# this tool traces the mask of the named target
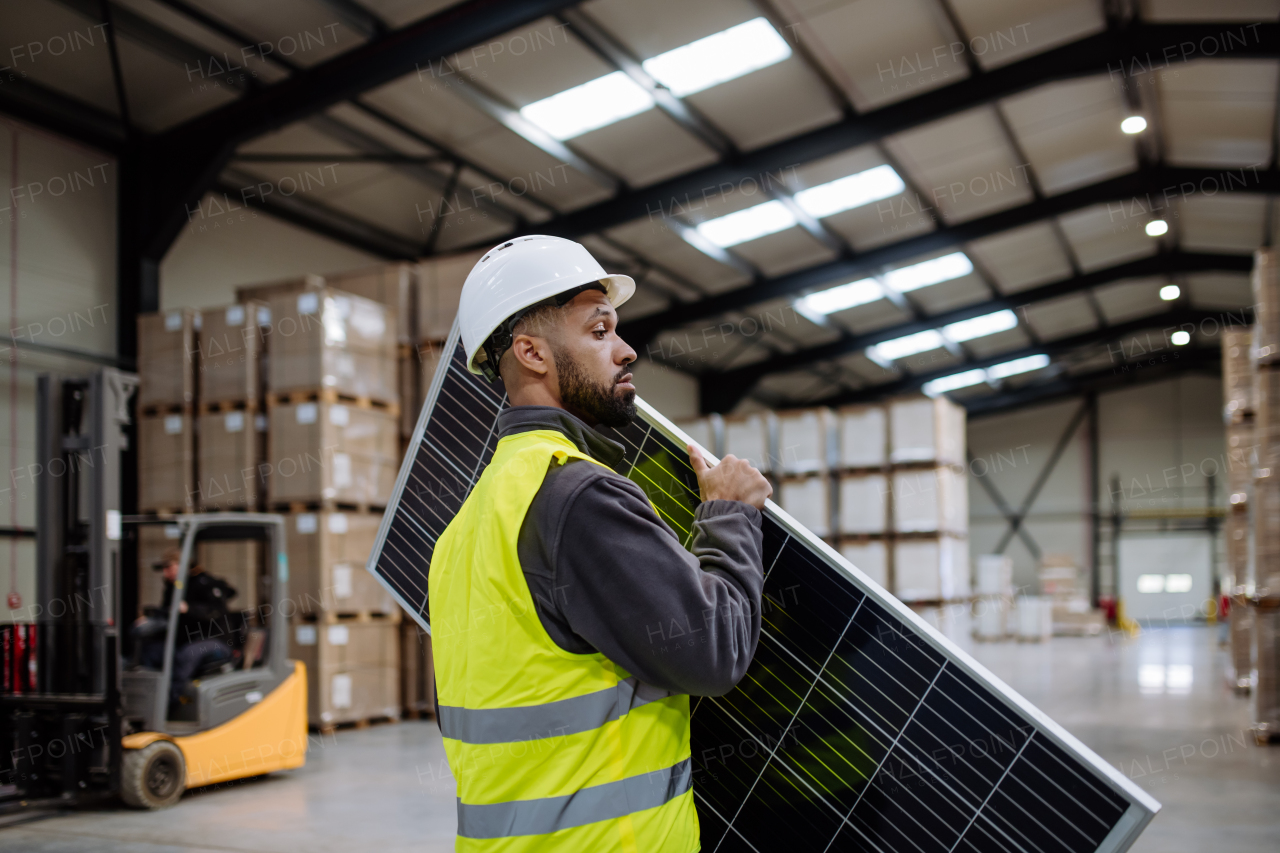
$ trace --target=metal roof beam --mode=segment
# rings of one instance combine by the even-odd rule
[[[1245,308],[1235,312],[1213,312],[1201,310],[1180,310],[1160,312],[1108,327],[1095,329],[1036,346],[1026,347],[924,373],[908,375],[896,381],[867,387],[856,392],[832,396],[812,404],[830,406],[871,401],[917,391],[929,381],[970,369],[985,368],[1027,356],[1041,354],[1059,356],[1084,347],[1121,342],[1121,350],[1124,360],[1116,364],[1117,369],[1130,362],[1124,349],[1124,338],[1158,328],[1167,334],[1187,325],[1195,326],[1213,319],[1220,327],[1228,321],[1237,322],[1252,315],[1250,309]],[[1158,342],[1149,338],[1137,342],[1145,355],[1155,352],[1182,353],[1188,349],[1170,344],[1166,335]]]
[[[626,324],[622,330],[634,346],[646,343],[662,330],[778,298],[799,296],[807,292],[878,273],[883,267],[908,261],[925,254],[955,248],[961,244],[1098,204],[1113,204],[1121,221],[1139,218],[1168,207],[1170,200],[1186,193],[1235,191],[1280,193],[1280,170],[1264,171],[1258,168],[1224,169],[1152,167],[954,225],[947,226],[885,246],[770,279],[762,280],[697,302],[681,305]]]
[[[800,350],[737,369],[702,375],[704,411],[728,411],[764,376],[771,373],[802,368],[813,362],[838,358],[882,342],[1002,310],[1013,310],[1021,313],[1025,325],[1025,308],[1034,303],[1092,289],[1121,280],[1189,272],[1250,272],[1253,259],[1247,255],[1171,252],[1150,257],[1009,294],[859,335],[849,334],[833,342]]]
[[[1134,21],[864,114],[847,116],[844,120],[639,190],[628,192],[544,224],[544,233],[574,237],[652,215],[675,205],[695,206],[703,190],[777,172],[923,125],[1054,81],[1103,74],[1122,79],[1199,58],[1272,58],[1280,56],[1280,23],[1224,24],[1165,24]]]

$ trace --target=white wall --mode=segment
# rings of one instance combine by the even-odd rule
[[[160,309],[165,310],[184,307],[208,308],[226,305],[235,301],[235,289],[238,285],[261,283],[313,273],[324,275],[380,264],[382,259],[312,233],[265,213],[246,207],[215,217],[206,215],[216,205],[227,205],[221,196],[206,196],[201,205],[163,260],[160,270]]]
[[[1226,434],[1221,421],[1222,392],[1220,379],[1202,376],[1187,376],[1099,395],[1099,498],[1102,512],[1109,511],[1109,484],[1113,475],[1121,477],[1120,499],[1125,510],[1156,510],[1207,506],[1206,475],[1222,470]],[[979,461],[972,465],[969,488],[971,555],[991,552],[1008,527],[978,478],[985,475],[1016,512],[1082,400],[1074,398],[971,421],[968,428],[969,450]],[[1092,549],[1089,521],[1087,419],[1077,430],[1032,507],[1025,526],[1044,553],[1070,554],[1082,571],[1089,569]],[[1036,589],[1036,566],[1029,550],[1016,536],[1005,550],[1014,559],[1015,583]],[[1214,506],[1225,504],[1225,473],[1218,473]],[[1109,576],[1109,543],[1103,550],[1104,580]]]
[[[0,116],[0,299],[0,314],[4,319],[0,348],[5,356],[0,363],[0,464],[5,472],[0,487],[0,526],[34,527],[34,486],[29,475],[35,462],[35,388],[37,375],[43,371],[86,376],[98,365],[11,344],[9,337],[49,346],[110,355],[116,349],[116,164],[107,156]],[[2,602],[14,580],[25,606],[34,603],[34,540],[0,539],[0,622],[10,618]]]

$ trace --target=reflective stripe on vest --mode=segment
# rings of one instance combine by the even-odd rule
[[[607,722],[621,718],[635,708],[674,695],[669,692],[643,683],[634,678],[627,678],[619,682],[616,687],[540,705],[505,708],[473,709],[442,705],[438,707],[440,728],[443,736],[471,744],[492,744],[534,740],[580,733],[596,728]]]
[[[671,767],[584,789],[565,796],[481,805],[458,803],[458,834],[466,838],[485,839],[548,834],[661,806],[691,789],[691,761],[686,759]]]
[[[519,531],[550,465],[572,459],[599,465],[557,431],[537,430],[500,439],[493,457],[460,510],[436,543],[428,578],[440,723],[449,764],[457,783],[459,831],[456,848],[463,853],[538,853],[569,850],[596,853],[691,853],[699,848],[699,827],[691,788],[689,697],[647,686],[600,653],[575,654],[558,647],[543,627],[518,558]]]

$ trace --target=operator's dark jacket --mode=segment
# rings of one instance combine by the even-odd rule
[[[236,589],[223,580],[206,572],[202,571],[193,575],[189,574],[186,580],[186,592],[187,612],[179,615],[176,645],[181,646],[209,638],[226,639],[228,629],[225,620],[228,615],[228,601],[237,595]],[[161,612],[168,615],[175,586],[166,580],[161,608]]]
[[[610,468],[580,460],[552,463],[523,523],[518,540],[518,557],[542,624],[556,644],[571,653],[601,653],[643,682],[680,694],[720,696],[733,688],[744,674],[756,650],[761,625],[760,608],[763,584],[761,512],[747,503],[725,500],[704,501],[696,510],[691,554],[654,510],[640,487],[614,470],[623,463],[624,448],[560,408],[522,405],[504,410],[497,421],[501,437],[544,428],[561,432],[583,452]]]

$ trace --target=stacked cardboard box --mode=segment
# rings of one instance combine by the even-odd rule
[[[975,598],[972,605],[973,625],[973,635],[975,639],[989,641],[1002,640],[1010,635],[1009,615],[1011,611],[1014,591],[1012,579],[1012,559],[1006,555],[994,554],[984,554],[977,557],[975,576]]]
[[[291,565],[291,589],[295,590],[296,614],[305,619],[325,617],[341,618],[371,615],[394,617],[398,609],[390,594],[364,567],[373,548],[381,518],[372,514],[330,511],[292,513],[287,520],[286,546]]]
[[[1255,732],[1260,740],[1280,739],[1280,262],[1280,256],[1274,248],[1256,252],[1253,279],[1255,321],[1253,343],[1255,358],[1253,392],[1254,399],[1256,464],[1251,513],[1253,523],[1254,553],[1253,591],[1250,599],[1253,610],[1253,654],[1255,702]]]
[[[138,319],[138,359],[139,387],[137,397],[138,421],[139,509],[144,512],[181,512],[195,510],[199,491],[196,473],[196,438],[195,407],[197,400],[196,370],[201,322],[201,312],[188,309],[141,315]]]
[[[771,434],[774,417],[771,413],[754,413],[746,415],[723,417],[723,455],[732,455],[748,461],[758,469],[767,474],[774,472]]]
[[[889,536],[892,526],[890,473],[888,467],[887,415],[884,405],[872,404],[842,407],[834,415],[833,440],[838,548],[843,556],[887,590],[892,588],[891,576],[892,546]]]
[[[411,718],[435,715],[435,687],[433,663],[431,652],[431,637],[413,619],[405,619],[401,624],[401,696],[405,714]]]
[[[775,471],[780,479],[778,491],[780,506],[816,535],[824,538],[833,537],[833,485],[829,474],[834,453],[834,412],[824,407],[780,412],[775,418],[777,434],[777,453],[773,454]]]
[[[1226,553],[1223,592],[1231,597],[1228,615],[1230,630],[1230,663],[1227,674],[1228,682],[1237,693],[1249,693],[1253,679],[1253,635],[1254,613],[1248,606],[1248,594],[1253,580],[1250,556],[1250,528],[1255,460],[1254,436],[1255,424],[1253,337],[1253,327],[1224,328],[1222,339],[1224,406],[1223,410],[1227,442],[1226,465],[1228,512],[1224,525]]]
[[[965,410],[946,399],[922,397],[892,399],[886,406],[887,457],[890,473],[888,494],[893,541],[891,567],[894,594],[905,601],[967,599],[971,590],[968,551],[968,501],[965,452]]]
[[[402,399],[402,432],[406,438],[411,434],[440,360],[445,354],[443,350],[455,319],[462,288],[467,276],[485,252],[475,251],[423,260],[415,266],[416,284],[414,299],[413,350],[402,364],[402,376],[412,375],[417,379],[412,384],[414,397]]]
[[[378,508],[384,507],[390,499],[400,461],[397,414],[390,408],[365,406],[355,402],[337,402],[324,391],[308,395],[293,395],[269,407],[268,433],[269,499],[272,507],[285,508],[289,505],[331,503]]]
[[[335,621],[294,621],[290,635],[290,656],[307,665],[309,694],[308,717],[311,724],[323,730],[345,723],[377,718],[398,718],[400,713],[399,684],[399,660],[400,646],[399,625],[385,620],[359,620]]]
[[[1091,607],[1087,591],[1081,584],[1080,574],[1073,558],[1065,554],[1048,554],[1042,560],[1038,576],[1042,595],[1051,601],[1051,614],[1052,628],[1054,635],[1075,636],[1092,636],[1101,633],[1106,622],[1101,611]]]

